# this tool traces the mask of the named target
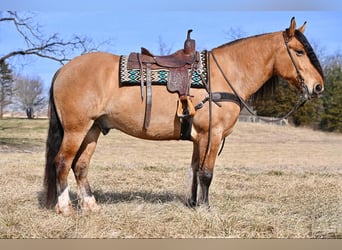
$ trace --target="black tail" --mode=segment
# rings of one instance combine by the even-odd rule
[[[56,181],[57,175],[56,176],[55,158],[58,152],[61,145],[64,133],[63,128],[57,114],[54,99],[53,87],[55,79],[58,73],[58,70],[54,76],[52,82],[50,90],[50,94],[49,107],[50,115],[48,135],[46,142],[46,160],[44,181],[45,195],[46,195],[45,199],[45,205],[48,209],[54,207],[57,201],[57,185]]]

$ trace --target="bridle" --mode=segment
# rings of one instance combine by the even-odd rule
[[[212,50],[208,52],[208,73],[209,71],[209,59],[211,55],[215,63],[221,74],[233,92],[236,98],[240,104],[240,108],[245,107],[248,112],[254,116],[259,118],[261,120],[268,122],[278,122],[288,118],[291,115],[302,106],[311,98],[309,90],[301,73],[293,57],[289,47],[285,32],[284,31],[283,36],[284,40],[287,51],[297,74],[297,79],[299,83],[299,96],[297,101],[290,111],[286,115],[282,117],[276,118],[271,118],[261,117],[256,114],[249,106],[246,102],[237,92],[225,74],[218,62]],[[211,110],[212,108],[213,94],[211,91],[210,77],[208,77],[208,82],[206,85],[210,86],[207,89],[209,96],[208,98],[209,102],[209,132],[207,149],[206,154],[207,155],[211,146],[211,129],[212,125],[211,118],[212,114]],[[219,156],[224,148],[225,138],[223,138],[222,144],[220,149],[218,153]],[[214,103],[218,105],[219,100]]]
[[[301,92],[301,95],[307,100],[309,100],[311,98],[308,87],[307,86],[302,75],[299,70],[298,66],[295,61],[289,47],[288,43],[289,41],[286,36],[286,32],[283,32],[283,36],[287,51],[294,67],[296,71],[297,75],[297,79],[299,83],[299,88]]]
[[[299,96],[297,101],[293,107],[285,116],[277,118],[271,118],[261,117],[256,114],[249,106],[246,102],[237,92],[225,74],[218,62],[212,50],[208,54],[208,60],[210,55],[211,55],[215,63],[221,74],[241,104],[241,106],[246,108],[246,110],[254,116],[258,117],[261,120],[268,122],[277,122],[286,119],[291,115],[299,108],[305,104],[307,100],[311,99],[310,95],[309,90],[301,73],[293,57],[289,47],[285,32],[284,31],[283,35],[286,48],[293,65],[296,71],[297,75],[297,79],[299,83]]]

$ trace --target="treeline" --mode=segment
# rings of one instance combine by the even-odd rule
[[[312,99],[307,102],[289,118],[289,123],[290,123],[296,126],[305,126],[325,131],[338,132],[342,132],[342,54],[335,54],[337,55],[325,57],[322,62],[325,78],[325,89],[322,97],[318,98]],[[281,80],[274,92],[271,98],[258,100],[254,105],[258,115],[266,116],[279,117],[286,114],[295,104],[298,98],[298,90],[288,85],[288,84]]]
[[[13,112],[24,111],[28,119],[33,119],[37,113],[47,107],[47,99],[44,93],[43,82],[39,77],[31,77],[16,75],[13,72],[10,68],[8,64],[4,62],[0,62],[0,117],[1,119],[6,112]]]

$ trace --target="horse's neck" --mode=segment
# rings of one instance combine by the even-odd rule
[[[274,59],[281,43],[281,32],[277,32],[244,39],[217,48],[212,51],[217,59],[218,63],[222,69],[224,74],[227,78],[233,87],[242,98],[247,99],[259,89],[273,74]],[[211,81],[216,89],[229,88],[229,87],[212,57],[210,62],[211,68]]]

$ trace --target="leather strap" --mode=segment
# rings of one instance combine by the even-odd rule
[[[143,101],[144,97],[144,91],[143,93],[144,85],[144,72],[143,65],[141,59],[141,55],[139,54],[137,54],[138,61],[140,69],[140,73],[141,77],[140,75],[141,83],[140,89],[141,93],[141,98]]]
[[[231,93],[225,92],[214,92],[212,93],[211,94],[212,100],[216,105],[220,106],[219,102],[233,102],[239,105],[241,110],[242,106],[243,108],[242,104],[237,96]],[[201,109],[204,105],[210,99],[209,96],[206,96],[201,102],[195,106],[195,110]]]
[[[146,65],[146,104],[145,113],[144,128],[146,129],[149,127],[151,115],[152,97],[152,86],[151,81],[152,83],[151,74],[151,65],[152,64],[148,63]]]

